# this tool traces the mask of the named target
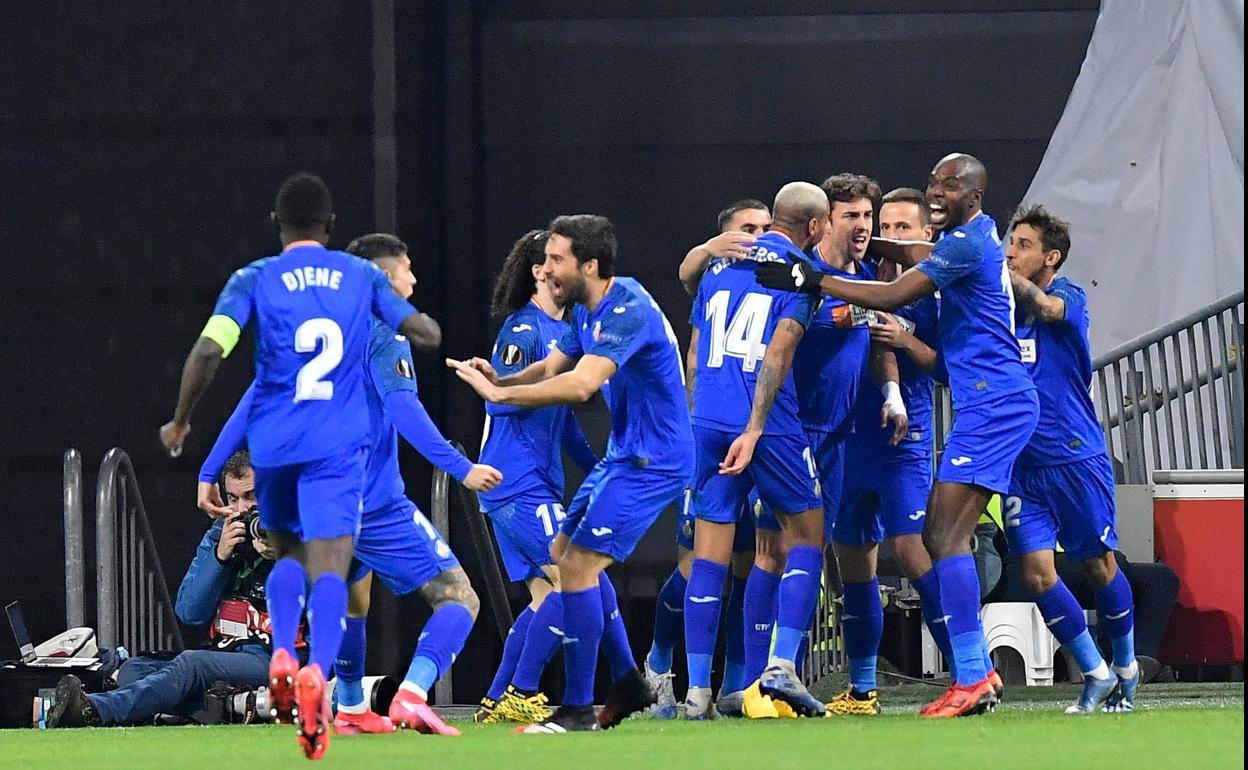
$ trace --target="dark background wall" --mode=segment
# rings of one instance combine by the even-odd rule
[[[975,153],[991,170],[986,209],[1000,221],[1024,194],[1074,82],[1096,19],[1095,0],[904,0],[888,4],[806,0],[459,2],[397,2],[398,233],[409,242],[421,281],[414,302],[443,321],[447,355],[487,353],[495,330],[485,313],[490,282],[514,237],[560,213],[592,211],[610,216],[620,229],[620,270],[643,280],[682,334],[689,305],[675,279],[675,265],[687,249],[712,233],[715,213],[729,200],[749,196],[768,200],[782,183],[849,170],[872,174],[885,186],[921,185],[936,158],[954,149]],[[160,456],[154,430],[172,413],[181,363],[230,271],[278,246],[265,217],[280,179],[298,169],[316,170],[331,183],[339,214],[337,246],[373,227],[372,20],[366,4],[317,0],[286,9],[251,3],[136,2],[119,9],[69,3],[14,5],[0,31],[0,233],[0,601],[22,599],[35,637],[63,628],[60,456],[71,445],[86,457],[90,517],[94,468],[108,447],[123,446],[133,458],[173,590],[207,521],[193,507],[194,469],[249,379],[249,348],[229,358],[195,417],[186,456],[176,461]],[[649,534],[633,563],[616,569],[638,651],[648,640],[652,596],[672,564],[672,522],[668,516]],[[481,404],[430,356],[418,364],[423,399],[447,433],[475,451],[481,428]],[[380,596],[371,632],[373,664],[400,673],[414,641],[415,604]],[[499,644],[485,612],[457,670],[457,701],[477,698]],[[428,500],[429,465],[409,451],[402,457],[414,500]]]

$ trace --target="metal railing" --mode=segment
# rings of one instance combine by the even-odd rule
[[[96,515],[96,542],[97,639],[101,647],[124,646],[133,653],[142,650],[183,650],[184,644],[132,465],[128,455],[118,447],[106,454],[101,464],[97,484]]]
[[[1243,351],[1243,290],[1106,352],[1094,359],[1094,398],[1111,456],[1120,459],[1119,483],[1148,484],[1154,470],[1225,469],[1244,467]]]
[[[68,449],[63,456],[63,509],[65,566],[66,628],[82,627],[85,623],[85,567],[83,553],[83,490],[81,453],[75,449]]]

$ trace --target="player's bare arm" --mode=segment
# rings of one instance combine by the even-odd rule
[[[1066,312],[1066,306],[1064,301],[1061,297],[1047,294],[1030,280],[1011,270],[1010,274],[1013,291],[1017,302],[1031,315],[1040,320],[1047,323],[1055,323],[1065,320]]]
[[[923,272],[913,268],[909,269],[894,281],[890,282],[849,280],[831,276],[822,276],[810,265],[801,262],[790,265],[775,262],[762,264],[757,271],[757,281],[767,288],[814,294],[824,294],[839,298],[849,303],[878,310],[892,311],[937,290],[936,284]]]
[[[693,397],[698,369],[697,353],[700,337],[700,330],[694,326],[691,331],[691,337],[685,360],[686,376],[686,388],[688,404],[691,412],[693,407]]]
[[[719,469],[722,475],[737,475],[744,471],[752,460],[755,446],[762,433],[779,389],[789,375],[795,353],[805,331],[804,327],[792,318],[785,318],[778,323],[761,362],[756,381],[750,415],[745,431],[735,439]]]
[[[692,295],[696,293],[701,278],[713,258],[730,258],[739,259],[748,257],[755,238],[748,233],[737,231],[729,231],[721,233],[690,250],[682,261],[678,269],[678,278],[688,294]]]
[[[894,262],[904,268],[913,267],[930,256],[933,246],[932,242],[921,240],[902,240],[878,237],[870,238],[869,249],[870,253]]]
[[[592,397],[617,370],[616,364],[606,357],[594,355],[584,355],[573,369],[532,384],[510,385],[493,383],[481,372],[468,363],[447,359],[447,364],[484,399],[492,403],[506,404],[533,408],[560,404],[581,403]],[[554,356],[557,351],[552,351],[548,359]]]
[[[178,401],[173,419],[159,429],[160,440],[171,457],[180,456],[185,438],[190,430],[189,420],[195,406],[213,379],[225,352],[219,343],[202,335],[196,342],[184,363]]]
[[[935,350],[926,344],[905,327],[891,314],[880,312],[877,316],[877,322],[869,326],[872,340],[904,352],[922,371],[930,373],[935,370],[938,356]]]
[[[440,326],[431,316],[421,311],[410,315],[404,320],[399,330],[407,339],[413,349],[424,352],[435,350],[440,346],[442,337]]]
[[[880,387],[885,400],[881,408],[881,427],[887,426],[891,420],[893,424],[893,432],[889,442],[892,447],[899,444],[908,427],[908,414],[901,396],[899,387],[900,377],[896,356],[891,348],[873,340],[870,348],[869,367],[875,384]]]

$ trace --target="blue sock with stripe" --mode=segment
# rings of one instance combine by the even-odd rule
[[[328,674],[337,656],[345,632],[348,589],[344,579],[336,573],[322,573],[313,583],[308,597],[307,616],[309,631],[309,664],[318,665],[323,673]]]
[[[687,662],[690,688],[710,688],[712,661],[720,619],[723,588],[728,572],[727,566],[703,559],[696,559],[693,563],[684,601],[684,608]]]
[[[772,635],[772,629],[776,614],[780,577],[754,566],[747,579],[743,604],[743,622],[745,661],[744,679],[747,685],[760,678],[769,657]]]
[[[877,688],[877,656],[883,632],[883,611],[879,591],[878,578],[869,581],[857,583],[844,583],[844,609],[842,620],[846,654],[849,660],[850,682],[855,691],[865,693]]]
[[[745,680],[744,599],[746,580],[732,575],[729,597],[724,618],[725,634],[725,661],[721,692],[730,693],[742,690],[751,682]]]
[[[1129,670],[1136,660],[1133,635],[1133,595],[1128,581],[1122,570],[1118,569],[1114,578],[1106,587],[1096,590],[1095,595],[1099,622],[1103,624],[1111,640],[1113,663],[1114,667],[1120,671]]]
[[[474,617],[463,604],[452,603],[444,605],[434,612],[422,631],[412,661],[402,685],[413,690],[425,700],[435,681],[448,671],[461,650],[474,623]]]
[[[508,685],[512,683],[520,657],[524,647],[529,627],[536,613],[527,605],[514,622],[505,640],[500,664],[495,676],[487,692],[487,697],[496,701],[501,698]]]
[[[648,668],[657,673],[670,673],[676,642],[683,630],[684,616],[684,599],[687,581],[678,569],[674,569],[661,589],[656,601],[654,634],[651,648],[647,657]]]
[[[972,555],[968,553],[954,555],[935,562],[933,569],[939,582],[940,599],[949,634],[956,669],[955,678],[958,685],[966,686],[975,685],[987,677],[984,634],[979,619],[979,585]]]
[[[540,686],[540,679],[548,663],[557,651],[564,636],[563,631],[564,614],[562,593],[556,591],[548,594],[531,621],[512,681],[516,688],[528,693],[537,691]]]
[[[274,564],[266,581],[266,603],[270,621],[273,650],[283,649],[297,659],[295,645],[305,606],[307,587],[307,577],[302,565],[295,558],[287,557],[281,559]]]
[[[922,615],[927,628],[950,670],[951,674],[955,674],[956,666],[940,600],[939,584],[935,570],[930,569],[921,576],[911,582],[920,596]]]
[[[336,681],[334,694],[339,709],[349,713],[361,713],[366,710],[365,697],[361,682],[365,671],[365,657],[367,645],[366,636],[367,617],[347,617],[346,628],[334,665]]]
[[[780,582],[775,638],[772,656],[786,660],[796,662],[802,640],[806,635],[819,595],[823,555],[820,548],[808,545],[797,545],[790,550]]]
[[[1059,578],[1055,585],[1034,599],[1047,626],[1056,639],[1074,658],[1081,672],[1086,676],[1104,667],[1105,663],[1088,630],[1082,609],[1068,587]]]
[[[602,653],[606,659],[613,682],[619,680],[624,675],[637,669],[636,661],[632,653],[627,633],[618,604],[618,598],[612,582],[605,571],[600,573],[599,581],[604,615],[604,630],[601,645]]]

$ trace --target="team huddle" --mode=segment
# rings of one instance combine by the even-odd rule
[[[921,599],[923,618],[953,674],[950,689],[920,711],[930,719],[977,714],[992,709],[1003,695],[979,620],[979,587],[970,547],[974,526],[993,494],[1001,494],[1006,535],[1046,624],[1079,665],[1085,686],[1071,713],[1132,710],[1139,677],[1133,648],[1131,592],[1116,565],[1112,468],[1089,395],[1091,370],[1086,299],[1081,287],[1057,275],[1070,247],[1069,226],[1039,205],[1016,212],[1004,251],[994,221],[980,209],[988,174],[978,159],[954,153],[932,168],[926,192],[902,187],[883,195],[874,180],[852,173],[784,185],[770,207],[753,200],[731,204],[719,218],[720,235],[689,251],[677,274],[694,299],[687,356],[662,310],[639,281],[617,274],[615,228],[601,215],[561,216],[516,241],[495,286],[491,311],[503,320],[492,356],[445,363],[486,401],[486,435],[477,465],[449,445],[420,406],[409,347],[429,351],[441,344],[438,324],[406,302],[414,283],[405,244],[384,233],[357,238],[344,253],[326,249],[334,213],[325,183],[307,174],[287,179],[273,209],[284,250],[235,272],[186,364],[174,419],[160,430],[167,450],[180,454],[192,408],[249,323],[256,325],[256,376],[201,471],[200,507],[218,510],[214,480],[224,459],[245,442],[251,452],[262,524],[280,553],[266,585],[273,644],[269,696],[278,719],[297,723],[300,746],[311,759],[325,753],[331,732],[389,732],[397,726],[455,735],[427,705],[427,692],[458,655],[475,619],[478,601],[451,550],[405,494],[396,456],[398,435],[481,496],[510,579],[527,584],[531,598],[505,641],[502,662],[475,719],[520,722],[519,733],[610,729],[639,711],[676,718],[671,670],[674,646],[683,631],[689,679],[684,718],[866,716],[880,713],[875,667],[884,622],[876,570],[878,546],[886,540]],[[434,610],[387,717],[369,711],[361,685],[369,577],[373,571],[398,595],[419,591]],[[638,669],[606,567],[627,558],[664,508],[683,498],[678,565],[659,593],[653,646]],[[821,592],[825,545],[832,543],[843,585],[843,631],[851,684],[826,705],[805,689],[798,671]],[[1102,659],[1080,607],[1053,567],[1058,540],[1096,584],[1097,611],[1112,642],[1112,660]],[[612,429],[603,457],[595,457],[569,407],[602,392]],[[933,476],[933,386],[939,380],[951,388],[956,416]],[[538,687],[543,669],[562,648],[566,687],[556,710]],[[588,474],[565,510],[564,450]],[[604,708],[593,708],[593,684],[601,650],[612,682]],[[712,698],[712,659],[722,621],[726,652],[719,698]],[[331,714],[326,676],[336,672],[337,717]]]

